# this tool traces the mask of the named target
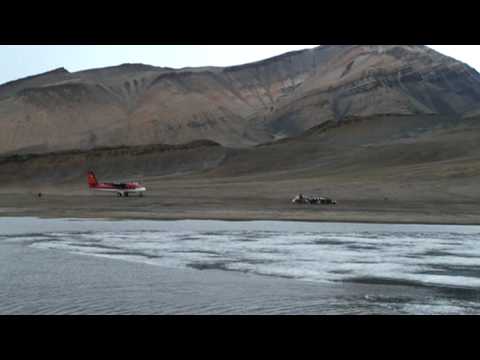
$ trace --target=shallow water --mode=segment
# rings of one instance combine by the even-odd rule
[[[316,312],[333,313],[401,313],[424,314],[436,313],[455,314],[480,314],[480,226],[406,225],[373,224],[280,222],[268,221],[246,222],[202,221],[124,221],[18,218],[0,218],[0,244],[16,244],[33,249],[58,251],[151,265],[161,268],[188,269],[207,274],[209,270],[241,273],[295,281],[347,289],[347,294],[321,300],[322,307],[317,303]],[[257,301],[255,293],[251,293],[241,304]],[[285,313],[291,304],[286,300],[278,305]],[[308,301],[296,309],[309,310]],[[355,293],[356,289],[363,289],[367,286],[368,292]],[[239,303],[235,312],[244,312]],[[391,287],[400,289],[397,294]],[[270,313],[265,307],[263,313]],[[388,287],[388,292],[381,292]]]

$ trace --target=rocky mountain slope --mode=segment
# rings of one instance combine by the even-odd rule
[[[424,46],[392,45],[344,45],[340,46],[322,46],[312,49],[293,52],[259,62],[224,68],[191,68],[178,70],[138,64],[126,64],[114,67],[70,73],[65,68],[0,85],[0,154],[41,153],[68,150],[87,150],[92,148],[157,144],[180,144],[203,139],[214,141],[228,147],[248,147],[286,137],[294,136],[324,123],[340,124],[352,118],[367,118],[386,115],[402,115],[401,121],[411,116],[446,116],[460,120],[465,116],[474,117],[480,110],[480,75],[467,65],[440,54]]]

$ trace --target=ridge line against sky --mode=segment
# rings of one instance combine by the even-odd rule
[[[71,72],[118,65],[125,63],[141,63],[154,66],[176,68],[214,66],[224,67],[244,64],[259,61],[292,51],[315,47],[319,45],[0,45],[0,84],[49,71],[58,68],[65,68]],[[427,45],[439,52],[463,62],[480,71],[480,45]]]

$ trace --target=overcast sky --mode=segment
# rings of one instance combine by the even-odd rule
[[[201,66],[223,66],[236,65],[259,60],[294,50],[313,47],[317,45],[121,45],[98,45],[94,46],[72,45],[67,46],[61,45],[54,46],[38,45],[24,46],[0,45],[0,84],[15,79],[48,71],[59,67],[63,67],[72,72],[86,69],[117,65],[123,63],[141,63],[158,66],[175,68]],[[480,45],[432,45],[431,47],[438,51],[467,63],[480,71]]]

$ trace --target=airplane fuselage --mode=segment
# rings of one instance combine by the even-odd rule
[[[88,184],[90,189],[95,191],[110,192],[116,193],[120,196],[127,196],[130,194],[139,194],[141,197],[146,190],[146,187],[136,182],[120,183],[101,183],[97,182],[95,175],[91,170],[88,174]]]
[[[92,190],[96,191],[107,192],[111,192],[116,193],[120,196],[128,196],[128,194],[138,194],[140,195],[147,190],[144,186],[130,186],[127,184],[117,184],[103,183],[91,188]]]

